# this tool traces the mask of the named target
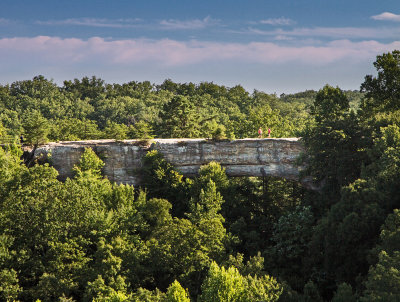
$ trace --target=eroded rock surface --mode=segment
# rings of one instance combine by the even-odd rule
[[[140,183],[140,169],[142,165],[142,159],[148,150],[156,149],[185,176],[194,176],[198,171],[200,166],[213,161],[219,162],[226,170],[227,176],[269,176],[280,177],[297,181],[301,168],[296,163],[298,156],[304,151],[301,142],[296,138],[285,138],[271,139],[248,139],[215,141],[202,139],[155,139],[150,141],[151,145],[143,144],[143,141],[133,140],[116,141],[112,140],[100,140],[65,142],[52,143],[39,147],[35,153],[35,157],[48,158],[50,162],[58,171],[62,180],[73,176],[72,169],[74,165],[78,163],[81,155],[85,148],[91,147],[101,159],[105,162],[104,173],[111,181],[136,185]]]

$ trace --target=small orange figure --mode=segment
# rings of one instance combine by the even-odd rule
[[[258,130],[259,138],[262,138],[262,134],[263,132],[261,126]]]

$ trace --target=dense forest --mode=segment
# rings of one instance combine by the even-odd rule
[[[0,86],[0,264],[0,301],[277,301],[290,302],[326,301],[339,302],[400,301],[400,50],[378,56],[374,64],[378,74],[366,76],[358,91],[346,91],[327,85],[319,90],[277,96],[258,91],[248,92],[240,85],[230,88],[211,83],[176,83],[166,79],[160,86],[147,82],[131,82],[124,84],[108,84],[96,77],[65,81],[62,87],[41,76]],[[48,164],[26,166],[21,159],[21,144],[35,146],[51,141],[111,138],[115,139],[188,138],[232,139],[258,136],[258,127],[271,128],[274,137],[301,137],[306,151],[298,160],[308,166],[303,175],[311,176],[321,191],[309,191],[296,182],[272,178],[265,179],[250,177],[228,178],[220,164],[213,162],[200,168],[198,178],[185,178],[156,151],[151,151],[145,156],[141,187],[112,183],[102,175],[103,161],[90,149],[85,150],[79,164],[74,167],[75,177],[62,182],[57,179],[58,172]]]

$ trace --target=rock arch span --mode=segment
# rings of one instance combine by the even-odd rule
[[[136,140],[125,140],[121,141],[111,140],[67,141],[47,144],[39,147],[35,152],[35,158],[48,158],[51,163],[58,171],[62,180],[73,176],[72,169],[74,165],[78,163],[81,155],[85,148],[91,147],[105,162],[104,173],[110,180],[115,182],[136,185],[140,184],[140,170],[142,166],[142,157],[150,150],[157,150],[185,176],[192,176],[196,175],[200,167],[212,161],[219,162],[226,170],[227,176],[266,176],[279,177],[291,180],[298,180],[300,171],[305,167],[297,165],[298,156],[304,151],[303,145],[298,138],[269,138],[264,139],[213,140],[201,139],[155,139],[150,141]]]

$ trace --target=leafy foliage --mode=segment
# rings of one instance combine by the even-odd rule
[[[359,92],[341,90],[327,85],[320,90],[277,96],[258,91],[248,92],[240,85],[229,88],[212,83],[178,83],[168,80],[159,85],[134,81],[122,84],[108,84],[96,77],[65,81],[62,88],[41,76],[0,87],[0,193],[0,300],[13,301],[244,301],[357,301],[399,301],[400,226],[400,161],[399,50],[376,57],[377,76],[367,76]],[[141,188],[111,183],[101,173],[104,164],[92,149],[86,149],[79,163],[74,167],[75,177],[62,182],[57,179],[58,173],[47,164],[28,167],[22,164],[19,137],[23,134],[24,143],[36,147],[48,140],[69,140],[106,138],[119,139],[140,138],[150,150],[151,137],[202,137],[216,139],[256,137],[258,127],[271,128],[273,137],[302,136],[305,147],[304,161],[308,166],[304,173],[321,186],[318,192],[307,191],[296,182],[270,178],[227,178],[224,169],[216,162],[200,167],[198,178],[186,179],[156,151],[149,151],[144,160]],[[183,138],[177,144],[186,145]]]
[[[166,301],[169,302],[190,302],[190,300],[187,293],[181,286],[178,281],[175,280],[168,288],[167,293],[166,292],[167,297]]]
[[[64,81],[62,88],[40,75],[31,80],[14,82],[10,85],[0,86],[0,122],[6,127],[7,135],[18,136],[24,131],[28,137],[28,143],[43,143],[47,137],[51,140],[75,140],[109,138],[119,139],[165,137],[185,138],[196,137],[203,137],[216,139],[254,137],[259,126],[273,129],[273,135],[277,137],[297,135],[303,128],[309,115],[305,100],[301,99],[288,103],[272,95],[256,91],[251,95],[239,85],[230,88],[206,82],[198,84],[189,83],[181,84],[166,80],[162,85],[155,85],[148,82],[132,82],[121,84],[108,84],[96,76]]]
[[[332,299],[332,302],[356,302],[357,300],[356,296],[353,294],[352,287],[349,285],[345,283],[343,283],[338,286],[337,290],[334,295]]]
[[[39,111],[31,111],[27,116],[25,120],[24,125],[25,140],[27,144],[35,145],[44,144],[47,140],[47,136],[49,132],[49,128],[48,121],[43,117]]]
[[[388,216],[384,225],[380,236],[381,242],[377,249],[380,250],[377,263],[370,268],[367,281],[366,282],[366,290],[361,301],[397,301],[400,297],[400,293],[399,289],[400,283],[400,247],[399,243],[400,229],[400,212],[397,208],[393,213]]]
[[[280,286],[275,279],[267,276],[260,278],[249,276],[245,277],[241,275],[237,269],[233,267],[226,269],[223,267],[219,267],[214,261],[210,267],[209,272],[202,286],[202,293],[200,297],[200,301],[219,301],[223,302],[228,301],[278,301],[280,295],[282,291]]]
[[[371,75],[366,75],[364,83],[361,84],[361,90],[366,92],[365,98],[362,104],[362,107],[365,114],[369,116],[377,112],[388,111],[394,111],[399,109],[400,91],[398,83],[400,79],[400,50],[394,50],[393,52],[387,53],[378,56],[373,66],[378,70],[378,74],[375,78]]]

